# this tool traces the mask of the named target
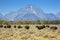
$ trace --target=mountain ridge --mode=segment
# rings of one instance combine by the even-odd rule
[[[13,21],[20,20],[60,20],[60,15],[59,17],[60,13],[55,14],[51,13],[45,13],[42,9],[32,5],[30,5],[26,7],[18,10],[19,11],[11,12],[9,13],[4,16],[6,19],[7,20]],[[5,20],[5,19],[4,18],[4,20]]]

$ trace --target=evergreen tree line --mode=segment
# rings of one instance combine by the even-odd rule
[[[60,24],[60,20],[29,20],[31,21],[26,20],[14,21],[12,21],[0,20],[0,24]]]

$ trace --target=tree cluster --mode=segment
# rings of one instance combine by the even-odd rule
[[[60,24],[60,20],[24,20],[16,21],[12,21],[0,20],[0,24]]]

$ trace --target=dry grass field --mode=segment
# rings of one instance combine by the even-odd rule
[[[0,28],[0,40],[60,40],[60,25],[48,25],[51,27],[52,26],[56,26],[57,28],[58,29],[54,31],[47,27],[43,29],[40,30],[36,28],[36,25],[29,25],[30,27],[31,28],[27,29],[26,30],[25,25],[20,25],[23,27],[21,28],[16,27],[15,29],[13,24],[11,27],[12,28]],[[17,26],[18,26],[18,25],[17,24]]]

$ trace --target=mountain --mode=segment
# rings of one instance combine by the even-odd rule
[[[13,21],[14,21],[14,19],[18,14],[15,12],[11,12],[5,15],[6,20]]]
[[[51,13],[47,14],[46,13],[47,20],[59,20],[59,19],[55,14]]]
[[[23,17],[19,19],[19,18],[16,20],[36,20],[41,18],[37,16],[33,13],[28,13],[26,14],[23,16],[21,16]]]
[[[5,18],[0,12],[0,20],[4,20]]]
[[[60,12],[56,13],[55,16],[57,16],[59,19],[60,21]]]
[[[41,19],[42,20],[46,18],[44,13],[42,9],[32,5],[28,5],[27,7],[23,8],[23,9],[18,11],[19,16],[18,14],[15,18],[15,20],[37,20]],[[42,19],[42,17],[43,17],[43,18]]]
[[[52,13],[46,13],[40,8],[33,5],[27,5],[27,7],[23,8],[20,9],[14,12],[11,12],[6,15],[5,14],[6,20],[12,20],[10,21],[19,20],[59,20],[60,18],[59,14],[56,15]],[[57,15],[58,15],[58,16],[57,17]]]

